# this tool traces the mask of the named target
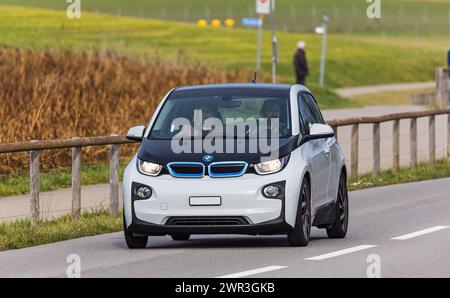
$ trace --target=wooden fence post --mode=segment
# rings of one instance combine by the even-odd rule
[[[77,221],[80,217],[81,211],[81,153],[81,147],[73,147],[72,150],[72,218]]]
[[[359,155],[358,157],[359,135],[359,124],[353,124],[351,130],[351,178],[353,179],[357,179],[358,177],[358,161]]]
[[[110,147],[110,211],[113,216],[119,216],[119,172],[118,174],[119,168],[119,144],[111,144]]]
[[[39,171],[40,166],[39,159],[39,150],[31,150],[30,153],[30,196],[31,194],[30,201],[30,221],[33,226],[39,223],[40,213],[40,201],[39,197],[40,187]],[[35,140],[31,142],[36,142]]]
[[[436,152],[435,133],[435,116],[430,116],[429,119],[429,163],[434,164],[436,159]]]
[[[373,126],[373,159],[374,157],[373,164],[373,176],[377,178],[380,174],[380,123],[374,123]]]
[[[400,168],[400,120],[394,120],[393,125],[393,171],[398,172]]]
[[[410,162],[410,166],[413,170],[417,168],[417,118],[411,118],[410,127],[410,157],[411,155]]]
[[[338,139],[338,126],[334,126],[332,127],[335,134],[336,142]]]
[[[450,114],[448,114],[447,125],[447,135],[448,133],[447,140],[447,158],[450,159]]]
[[[436,67],[436,86],[437,90],[436,95],[436,105],[440,108],[444,108],[448,106],[448,82],[447,84],[448,77],[448,73],[447,68],[442,67],[438,67],[437,69]]]

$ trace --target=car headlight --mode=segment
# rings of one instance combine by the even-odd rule
[[[265,175],[275,173],[281,170],[285,165],[287,161],[287,157],[283,157],[283,158],[273,160],[259,163],[254,165],[255,170],[258,174],[263,175]]]
[[[138,162],[138,169],[142,174],[152,176],[156,176],[161,172],[162,166],[158,164],[153,163],[144,161],[139,159]]]

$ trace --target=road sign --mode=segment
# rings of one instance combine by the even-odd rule
[[[266,15],[270,14],[270,0],[256,0],[256,13],[258,14],[262,14]]]
[[[262,20],[258,18],[243,18],[242,21],[242,25],[245,27],[260,27],[262,23]]]

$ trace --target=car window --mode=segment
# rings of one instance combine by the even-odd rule
[[[318,123],[325,124],[325,123],[324,119],[316,102],[312,95],[307,93],[304,93],[303,96],[304,97],[307,104],[309,105],[310,109],[314,116],[315,122],[313,123]]]
[[[172,92],[162,107],[152,127],[149,138],[158,139],[170,139],[180,135],[188,137],[204,138],[214,131],[222,131],[223,138],[253,138],[266,137],[274,128],[280,138],[292,136],[290,119],[289,90],[281,90],[246,88],[205,88],[203,89],[181,90]],[[179,119],[185,120],[186,127],[177,124]],[[201,127],[197,127],[193,124],[199,119]],[[213,125],[206,123],[208,119],[215,120]],[[236,132],[242,127],[242,135]]]
[[[303,128],[303,133],[309,133],[309,128],[310,130],[311,125],[318,122],[310,106],[307,102],[305,98],[304,99],[303,94],[299,94],[298,99],[298,103],[300,115],[300,127]]]

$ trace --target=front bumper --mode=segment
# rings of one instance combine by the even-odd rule
[[[293,228],[283,220],[285,219],[280,218],[263,223],[256,224],[229,226],[172,226],[152,224],[135,218],[132,223],[127,229],[134,234],[154,236],[160,236],[177,233],[198,234],[234,234],[257,235],[270,235],[287,233]]]
[[[125,209],[129,207],[128,230],[136,234],[155,235],[163,235],[177,233],[202,234],[281,234],[289,231],[293,228],[285,222],[285,178],[283,174],[263,176],[249,174],[234,178],[218,178],[204,177],[200,179],[175,178],[167,175],[156,177],[149,177],[139,174],[132,177],[124,186]],[[186,225],[182,226],[167,224],[167,220],[172,217],[203,217],[201,216],[216,217],[227,216],[243,217],[249,223],[240,225],[196,225],[192,226]],[[219,206],[190,206],[188,197],[220,196],[223,203]],[[147,200],[137,200],[131,195],[133,183],[143,184],[152,188],[153,193],[151,198]],[[275,199],[265,198],[262,194],[262,189],[266,184],[281,183],[283,190],[282,196]]]

